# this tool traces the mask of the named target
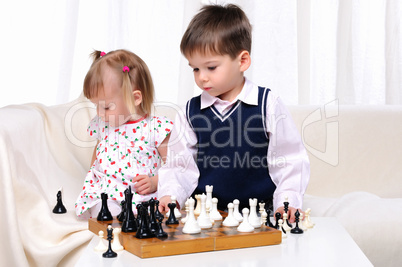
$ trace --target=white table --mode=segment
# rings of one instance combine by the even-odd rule
[[[335,218],[326,217],[314,218],[313,216],[312,221],[316,224],[314,228],[307,231],[303,234],[299,235],[293,234],[288,234],[288,237],[283,239],[280,245],[218,251],[198,253],[142,259],[126,251],[118,252],[117,258],[111,259],[102,258],[102,252],[95,252],[94,247],[99,243],[99,237],[95,235],[75,266],[109,266],[164,267],[190,266],[199,267],[204,266],[208,267],[239,266],[244,267],[289,266],[326,266],[352,266],[354,267],[373,266],[357,245],[346,231]]]

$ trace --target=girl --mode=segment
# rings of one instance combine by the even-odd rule
[[[124,191],[130,184],[135,192],[133,202],[142,202],[156,196],[158,181],[157,172],[167,153],[167,144],[173,123],[164,117],[149,116],[153,102],[154,90],[152,79],[147,66],[142,59],[133,53],[126,50],[117,50],[107,53],[96,51],[92,53],[94,60],[85,78],[83,91],[85,96],[96,105],[97,114],[91,121],[87,130],[90,136],[97,138],[98,141],[93,154],[91,167],[86,176],[83,188],[77,199],[75,206],[77,216],[85,219],[97,216],[101,208],[101,193],[107,193],[109,210],[115,217],[120,211],[120,203],[124,198]]]

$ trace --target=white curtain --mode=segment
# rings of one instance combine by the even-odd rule
[[[3,1],[0,5],[0,62],[1,91],[0,106],[30,102],[38,102],[48,105],[64,103],[76,98],[81,94],[83,80],[91,62],[88,56],[94,49],[106,51],[123,48],[133,51],[145,60],[152,73],[156,90],[156,100],[181,105],[192,96],[201,93],[194,85],[191,70],[179,50],[181,37],[192,17],[204,3],[234,3],[240,5],[248,16],[253,26],[252,66],[246,73],[247,77],[260,85],[269,87],[280,95],[287,104],[326,104],[336,99],[342,104],[402,104],[402,3],[398,0],[258,0],[251,1],[151,0],[83,0],[23,0],[18,1]]]

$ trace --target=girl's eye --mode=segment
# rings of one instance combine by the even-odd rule
[[[216,69],[215,65],[214,67],[208,67],[208,70],[215,70]]]
[[[194,68],[193,71],[194,72],[198,72],[200,70],[198,68]]]

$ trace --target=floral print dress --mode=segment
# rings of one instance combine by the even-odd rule
[[[107,193],[109,199],[121,202],[124,198],[124,190],[130,186],[134,192],[133,178],[139,175],[155,176],[161,165],[162,161],[157,149],[172,129],[173,122],[165,117],[148,116],[135,121],[130,121],[117,127],[111,127],[96,115],[90,122],[87,130],[90,136],[97,138],[99,142],[96,148],[96,158],[85,178],[84,184],[75,204],[76,216],[80,216],[101,201],[101,193]],[[133,200],[133,204],[148,200],[153,197],[156,197],[157,192],[147,195],[141,195],[134,193]]]

